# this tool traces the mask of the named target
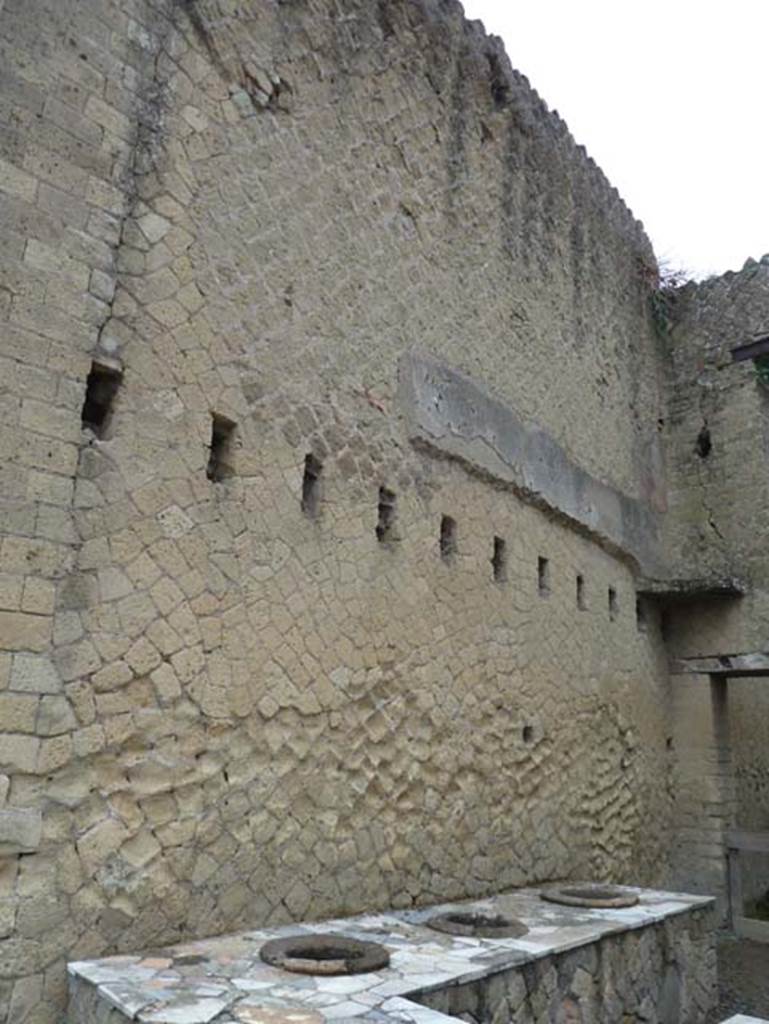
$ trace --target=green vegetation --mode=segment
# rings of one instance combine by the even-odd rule
[[[674,325],[673,311],[678,292],[690,279],[690,275],[684,270],[673,267],[667,260],[661,260],[655,265],[639,259],[639,272],[642,280],[648,288],[651,314],[655,329],[660,338],[666,339],[671,333]]]

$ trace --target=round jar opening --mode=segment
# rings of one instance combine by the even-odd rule
[[[459,936],[487,938],[502,938],[519,937],[527,933],[528,929],[521,921],[501,914],[492,914],[479,911],[452,911],[429,918],[426,922],[427,926],[435,930]]]
[[[583,885],[570,885],[544,890],[541,894],[542,898],[550,902],[571,906],[602,909],[619,909],[633,906],[638,903],[638,895],[627,890],[616,886],[597,884],[585,884]]]
[[[272,966],[295,973],[326,975],[339,975],[363,973],[377,970],[389,965],[389,952],[382,944],[354,939],[334,934],[320,933],[300,935],[268,941],[260,948],[260,958]]]

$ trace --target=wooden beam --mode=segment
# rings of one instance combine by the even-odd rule
[[[670,670],[672,674],[690,674],[740,677],[741,676],[769,676],[769,652],[752,652],[726,655],[719,655],[672,659],[670,663]]]

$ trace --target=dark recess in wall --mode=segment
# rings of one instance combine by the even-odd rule
[[[89,428],[98,438],[103,438],[108,428],[112,414],[114,400],[121,384],[122,376],[119,370],[94,362],[91,367],[86,384],[86,391],[81,414],[82,426]]]
[[[698,456],[703,459],[708,457],[712,449],[712,442],[709,428],[706,423],[701,429],[697,437],[695,444],[695,449]]]

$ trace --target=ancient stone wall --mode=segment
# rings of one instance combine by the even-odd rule
[[[736,802],[735,822],[742,829],[759,832],[769,832],[769,724],[769,686],[766,678],[754,679],[747,677],[729,681],[729,720],[733,749]],[[741,869],[744,898],[751,913],[758,908],[765,918],[769,907],[769,855],[761,853],[741,854]],[[759,901],[761,908],[755,906]]]
[[[657,519],[665,510],[663,354],[648,311],[649,243],[616,194],[503,54],[451,1],[6,0],[0,11],[3,132],[0,136],[3,503],[0,601],[0,1003],[15,1021],[52,1022],[64,1001],[64,961],[256,924],[472,895],[541,879],[581,875],[662,884],[670,819],[669,683],[657,612],[634,598],[639,561],[658,553]],[[404,365],[423,357],[487,411],[482,448],[450,418],[440,445],[413,428],[418,407],[404,398]],[[524,449],[510,447],[510,423],[526,423]]]
[[[670,837],[671,887],[717,896],[720,921],[727,920],[729,913],[726,850],[726,834],[737,822],[737,796],[734,776],[736,759],[730,728],[730,683],[723,679],[694,675],[673,676],[670,724],[670,752],[672,760],[671,792],[674,803],[674,830]]]
[[[741,678],[729,681],[729,711],[730,731],[734,741],[735,773],[739,803],[737,814],[740,827],[754,831],[769,830],[769,765],[766,753],[769,746],[769,694],[766,679]]]
[[[769,446],[769,394],[759,381],[751,361],[733,363],[731,349],[748,341],[755,332],[769,332],[769,258],[757,263],[750,261],[742,271],[681,289],[673,308],[676,324],[670,336],[670,394],[667,450],[670,474],[669,558],[680,576],[734,575],[748,583],[748,594],[740,600],[705,600],[686,604],[677,616],[674,609],[669,620],[673,655],[683,657],[708,653],[729,654],[766,650],[768,643],[769,561],[764,540],[769,522],[769,480],[766,469]]]
[[[672,656],[677,659],[759,654],[769,651],[769,554],[766,543],[769,518],[769,395],[751,361],[734,363],[731,350],[769,332],[769,258],[749,262],[741,271],[682,289],[674,303],[675,326],[670,336],[670,414],[667,426],[671,513],[666,520],[670,558],[680,576],[730,575],[743,579],[748,592],[741,598],[701,598],[670,607],[666,612],[666,640]],[[769,679],[730,678],[723,725],[727,729],[736,807],[725,823],[756,831],[769,830],[769,760],[767,738],[769,715]],[[720,787],[718,770],[701,774],[701,803],[680,794],[689,803],[687,828],[680,835],[684,849],[693,835],[694,845],[711,849],[711,865],[715,871],[713,828],[722,814],[705,791]],[[769,890],[769,857],[744,856],[746,897],[751,900]],[[709,694],[694,678],[674,677],[674,686],[686,685],[689,702],[701,700],[696,715],[709,714]],[[707,745],[706,734],[690,729],[687,746]],[[711,871],[700,877],[705,884]]]
[[[67,994],[61,962],[87,936],[96,907],[86,893],[92,872],[74,838],[103,797],[93,785],[91,770],[77,768],[106,738],[105,723],[99,725],[88,675],[99,659],[66,592],[78,564],[81,536],[77,523],[81,430],[78,419],[91,357],[110,312],[115,283],[117,250],[134,191],[132,174],[140,157],[155,54],[149,38],[159,24],[151,6],[145,2],[98,3],[10,0],[0,8],[0,340],[2,544],[0,548],[0,920],[0,1020],[56,1020]]]

